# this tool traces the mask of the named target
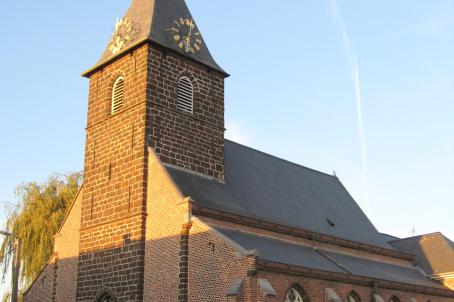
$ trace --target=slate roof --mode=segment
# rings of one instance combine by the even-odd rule
[[[441,233],[434,233],[392,241],[389,243],[397,249],[405,252],[415,254],[415,264],[424,270],[426,274],[433,275],[454,272],[454,243]]]
[[[331,272],[351,274],[358,276],[422,286],[432,287],[445,289],[445,287],[436,282],[429,280],[419,271],[415,268],[408,266],[400,266],[353,256],[323,250],[301,245],[282,240],[223,227],[211,225],[212,227],[231,240],[242,247],[247,250],[256,250],[259,259],[272,262]]]
[[[382,233],[379,234],[389,243],[391,241],[397,240],[401,238],[388,234]]]
[[[306,268],[315,269],[332,272],[345,273],[343,269],[319,254],[316,250],[311,247],[289,243],[285,241],[273,239],[268,237],[260,236],[249,233],[229,229],[216,226],[211,226],[233,241],[242,247],[247,250],[256,250],[260,259],[273,262],[297,266]]]
[[[414,267],[407,267],[371,260],[364,258],[357,257],[326,251],[324,253],[329,256],[348,270],[355,275],[369,277],[384,280],[431,287],[445,288],[445,287],[436,282],[430,280]]]
[[[181,18],[186,19],[186,18],[193,19],[191,14],[184,0],[134,0],[123,18],[133,22],[134,31],[130,34],[131,40],[127,44],[120,52],[113,54],[109,49],[110,42],[96,66],[84,73],[85,76],[113,58],[120,55],[139,43],[148,40],[158,44],[190,58],[227,75],[225,71],[217,64],[210,53],[202,36],[202,43],[200,51],[188,54],[183,50],[179,48],[177,44],[173,39],[173,33],[170,31],[175,21]],[[200,31],[196,25],[196,29],[199,33]]]
[[[259,219],[288,226],[295,227],[319,233],[389,249],[393,249],[387,242],[389,238],[380,234],[350,195],[337,177],[322,173],[272,156],[230,141],[225,140],[225,183],[221,183],[213,179],[175,167],[167,166],[168,172],[185,196],[189,196],[197,203],[206,207]],[[330,219],[335,226],[330,225],[326,219]]]

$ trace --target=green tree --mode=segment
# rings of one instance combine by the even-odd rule
[[[17,187],[15,192],[18,202],[10,207],[7,211],[6,230],[22,240],[21,257],[22,255],[21,267],[21,284],[26,287],[36,278],[53,253],[53,237],[59,229],[63,220],[79,189],[82,178],[82,173],[72,173],[68,175],[52,175],[44,184],[38,184],[34,182],[24,184]],[[12,261],[13,253],[11,253],[14,239],[9,237],[4,237],[0,247],[0,263],[3,267],[2,275],[4,279]]]

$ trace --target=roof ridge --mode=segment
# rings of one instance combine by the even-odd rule
[[[84,186],[84,182],[82,182],[75,196],[74,197],[70,206],[66,213],[64,218],[58,230],[53,236],[60,234],[73,208],[79,196],[82,191]]]
[[[437,231],[435,232],[425,234],[417,235],[405,238],[398,239],[390,241],[388,242],[393,242],[404,241],[419,238],[429,236],[436,235],[436,234],[444,236],[441,232]]]
[[[377,231],[382,235],[387,236],[395,238],[396,239],[394,239],[391,241],[397,240],[401,239],[400,238],[394,235],[388,233]]]
[[[224,139],[224,140],[248,149],[262,154],[266,156],[274,158],[279,160],[299,167],[320,174],[339,180],[340,179],[336,176],[308,167],[291,161],[263,151],[257,149],[249,146],[244,145],[234,141],[228,139]]]

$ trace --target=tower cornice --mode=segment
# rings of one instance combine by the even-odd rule
[[[139,48],[147,43],[151,45],[155,45],[170,52],[180,55],[178,52],[176,52],[171,48],[166,47],[149,40],[147,37],[142,40],[138,41],[134,44],[131,45],[126,48],[119,54],[110,58],[105,61],[96,63],[97,64],[81,73],[81,76],[88,78],[94,73],[108,65],[122,56],[126,55],[132,51]],[[212,70],[221,74],[226,78],[230,77],[230,74],[229,74],[223,70],[220,70],[208,65],[198,61],[191,57],[187,56],[185,58],[191,61],[193,61],[203,65],[209,70]]]

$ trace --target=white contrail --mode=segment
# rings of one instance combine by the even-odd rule
[[[351,70],[353,85],[354,83],[357,117],[359,137],[361,146],[361,151],[363,171],[363,184],[364,196],[366,204],[366,210],[370,215],[370,208],[368,187],[367,166],[367,152],[366,137],[363,124],[361,93],[358,59],[345,25],[345,23],[339,10],[337,5],[336,0],[329,0],[332,15],[338,32],[341,38],[349,63]]]

